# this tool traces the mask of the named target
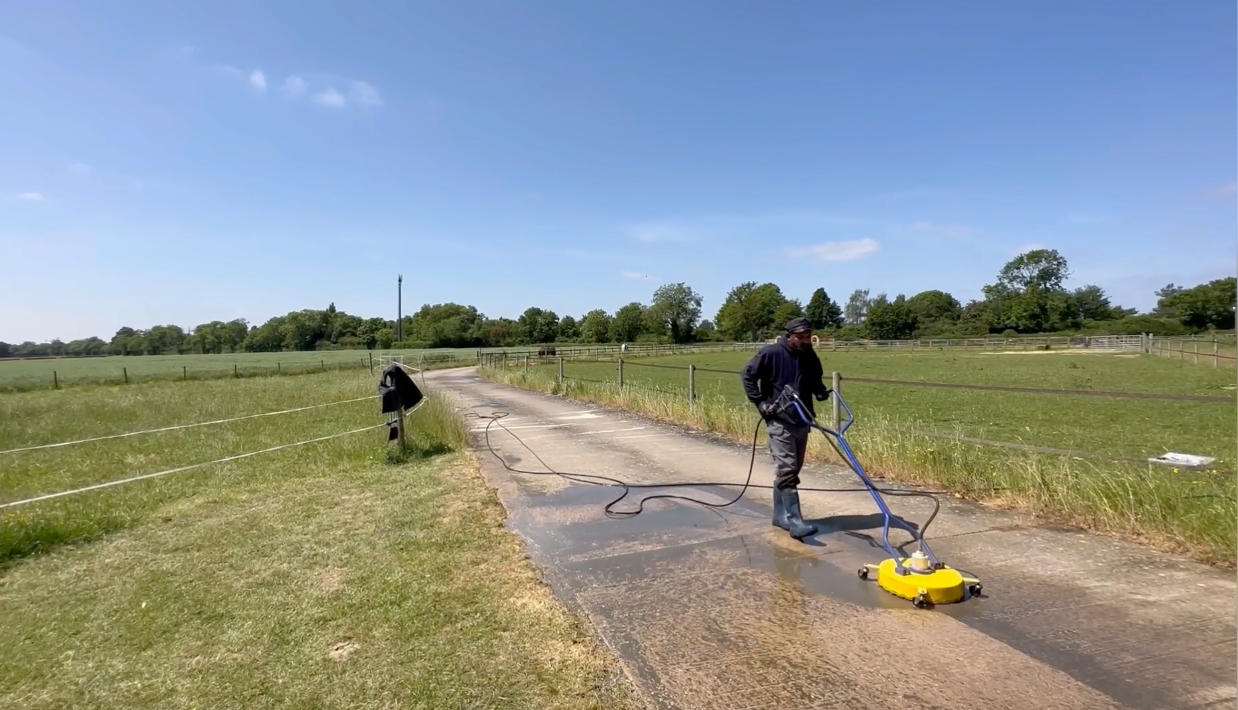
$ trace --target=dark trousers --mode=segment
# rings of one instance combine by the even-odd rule
[[[796,426],[771,418],[766,424],[771,456],[774,460],[775,472],[774,486],[782,490],[798,487],[800,480],[799,475],[803,465],[810,428],[806,426]]]

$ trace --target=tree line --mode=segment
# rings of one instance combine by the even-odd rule
[[[120,328],[109,341],[94,337],[68,342],[0,344],[0,357],[128,355],[450,347],[503,347],[564,342],[585,344],[647,342],[756,341],[776,335],[790,318],[805,316],[816,331],[839,338],[882,340],[1080,332],[1175,335],[1234,328],[1238,281],[1233,276],[1186,288],[1170,284],[1156,292],[1158,305],[1145,315],[1112,303],[1101,287],[1090,284],[1070,291],[1063,285],[1069,277],[1068,261],[1055,250],[1037,249],[1014,257],[982,291],[983,297],[963,304],[946,291],[930,290],[908,296],[856,290],[841,305],[818,287],[806,303],[786,295],[775,283],[746,282],[731,289],[713,319],[702,319],[702,297],[684,283],[667,284],[654,291],[650,303],[631,302],[612,314],[599,308],[577,317],[531,306],[516,319],[487,317],[472,306],[450,303],[426,305],[397,322],[382,318],[363,318],[338,311],[333,303],[323,310],[308,309],[277,316],[256,327],[242,319],[206,323],[187,330],[175,325],[159,325],[148,329]]]

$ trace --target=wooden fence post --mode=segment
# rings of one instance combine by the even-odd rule
[[[1214,368],[1218,368],[1218,353],[1219,349],[1218,347],[1218,343],[1215,339],[1213,342],[1213,364]]]
[[[832,374],[832,388],[835,394],[831,399],[832,421],[832,425],[835,432],[839,431],[840,421],[840,410],[838,396],[841,383],[841,374],[835,370]]]
[[[322,372],[324,372],[326,371],[325,366],[325,359],[320,361],[321,365]]]
[[[1198,341],[1193,340],[1193,362],[1198,365],[1199,359],[1199,354]]]
[[[187,382],[187,366],[183,366],[183,380]]]
[[[558,362],[558,381],[562,382],[564,378],[564,357],[559,355]]]
[[[405,420],[405,411],[403,405],[397,409],[397,425],[398,441],[401,452],[406,451]]]
[[[369,352],[369,369],[371,374],[373,374],[373,356],[372,352],[373,351]]]
[[[128,384],[127,367],[122,367],[123,378],[125,383]]]
[[[58,373],[54,369],[53,373],[54,389],[59,389],[58,378]]]
[[[690,404],[696,400],[695,392],[695,368],[694,364],[689,364],[688,369],[688,396]]]
[[[622,388],[624,384],[624,361],[621,356],[618,360],[618,383],[620,388]]]
[[[234,362],[234,378],[239,378],[239,374],[237,365]]]

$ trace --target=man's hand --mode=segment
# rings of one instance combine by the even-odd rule
[[[761,401],[756,406],[759,413],[763,418],[768,420],[773,415],[774,403],[767,401]]]
[[[832,392],[830,388],[827,387],[820,391],[814,394],[814,398],[818,401],[824,401],[829,398],[829,397]]]

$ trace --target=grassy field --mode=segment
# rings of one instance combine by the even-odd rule
[[[626,708],[631,701],[611,659],[538,580],[517,538],[505,530],[503,510],[465,450],[465,425],[446,402],[436,397],[409,418],[410,454],[395,457],[382,428],[220,465],[72,496],[0,510],[0,619],[0,707],[46,708],[73,707]],[[349,399],[374,393],[369,373],[339,372],[319,376],[82,388],[0,395],[0,450]],[[376,399],[285,415],[39,451],[0,455],[0,503],[383,423]]]
[[[1167,450],[1214,455],[1233,465],[1236,405],[1051,395],[1022,395],[843,382],[845,395],[858,420],[847,436],[866,467],[892,480],[947,489],[974,500],[1031,511],[1047,519],[1138,540],[1214,564],[1232,565],[1238,536],[1234,473],[1221,470],[1181,470],[1126,461],[1119,457],[1161,454]],[[945,355],[890,353],[822,353],[826,368],[858,376],[935,381],[1191,393],[1229,392],[1225,378],[1234,375],[1153,357]],[[738,441],[750,440],[755,413],[742,397],[736,374],[697,373],[698,402],[686,402],[687,362],[718,369],[740,369],[745,356],[722,354],[714,357],[674,358],[625,363],[625,388],[618,388],[614,363],[565,363],[566,382],[557,382],[555,367],[486,369],[487,378],[631,410],[658,419],[728,436]],[[970,443],[964,437],[984,437],[1113,454],[1109,459],[1058,455]],[[836,460],[824,440],[814,437],[809,454],[818,460]],[[674,369],[654,368],[650,364],[675,365]]]
[[[1154,357],[1051,354],[1002,355],[979,353],[834,353],[820,352],[825,370],[842,372],[844,397],[861,423],[874,417],[937,433],[1072,450],[1082,453],[1144,459],[1171,451],[1217,457],[1219,467],[1233,468],[1238,451],[1238,404],[960,390],[847,381],[851,377],[1068,389],[1235,396],[1235,372]],[[687,365],[738,372],[751,355],[742,352],[627,361],[624,381],[635,386],[687,393]],[[745,402],[737,374],[696,373],[696,391],[739,403]],[[617,379],[616,363],[566,362],[565,376],[599,381]],[[677,369],[652,368],[647,365],[670,365]]]
[[[85,385],[135,383],[178,380],[201,380],[318,373],[334,370],[369,370],[372,361],[377,370],[381,353],[359,350],[265,353],[242,353],[215,355],[154,355],[125,357],[121,356],[16,360],[0,360],[0,393],[38,390]],[[403,355],[407,364],[414,365],[424,359],[428,367],[476,363],[476,350],[435,350],[431,351],[382,351],[382,356]]]

